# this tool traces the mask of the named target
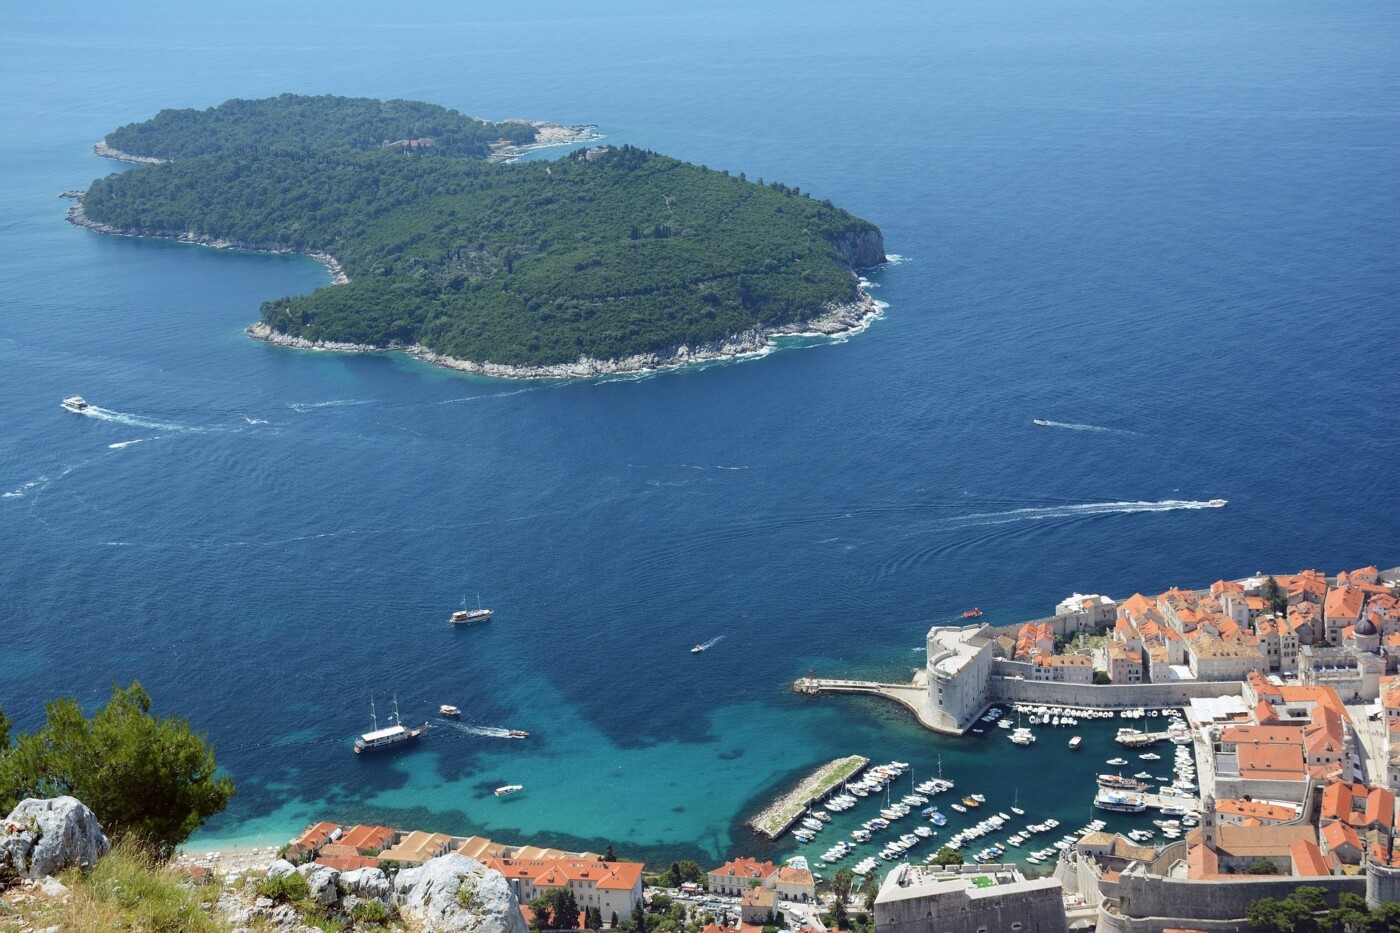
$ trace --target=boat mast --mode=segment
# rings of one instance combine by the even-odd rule
[[[393,695],[394,721],[395,726],[401,726],[396,694]]]
[[[377,731],[377,719],[374,698],[372,694],[371,701],[372,729],[371,731]]]

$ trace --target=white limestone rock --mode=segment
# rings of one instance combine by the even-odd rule
[[[297,867],[288,861],[282,859],[278,859],[269,865],[266,871],[267,878],[278,878],[298,872]]]
[[[364,900],[377,900],[385,906],[389,906],[392,900],[393,888],[382,870],[372,867],[366,867],[342,873],[340,877],[341,888],[349,894]]]
[[[49,799],[30,798],[20,802],[0,825],[0,875],[7,871],[23,879],[38,880],[72,866],[89,869],[109,850],[109,843],[92,811],[75,798],[65,796]]]
[[[430,860],[421,867],[399,871],[394,881],[395,900],[403,914],[422,923],[423,933],[528,933],[516,898],[502,875],[463,855],[451,854]]]

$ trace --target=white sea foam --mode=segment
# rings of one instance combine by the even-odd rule
[[[245,415],[244,420],[250,425],[260,425],[269,424],[269,421],[265,419],[259,419],[251,418]]]
[[[975,513],[950,519],[952,523],[960,525],[987,525],[1026,521],[1094,516],[1099,515],[1210,509],[1223,507],[1226,500],[1195,501],[1191,500],[1164,500],[1160,501],[1133,501],[1079,504],[1015,509],[1001,512]]]
[[[502,727],[481,726],[464,724],[443,719],[442,724],[458,731],[469,734],[495,738],[512,738],[509,729]]]
[[[725,636],[721,635],[713,638],[699,645],[699,647],[707,650],[722,641]]]

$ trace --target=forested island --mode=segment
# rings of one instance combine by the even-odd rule
[[[330,265],[337,285],[265,303],[252,335],[286,345],[338,349],[399,349],[443,365],[504,376],[566,376],[641,369],[758,350],[780,333],[835,332],[858,326],[877,310],[853,272],[886,261],[878,227],[780,183],[765,184],[628,146],[579,149],[554,162],[498,163],[503,154],[571,137],[565,128],[525,122],[490,123],[420,102],[284,95],[260,101],[234,100],[207,110],[169,110],[111,133],[95,151],[143,165],[96,181],[69,213],[73,222],[107,233],[176,238],[205,245],[307,253]]]

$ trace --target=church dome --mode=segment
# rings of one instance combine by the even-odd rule
[[[1362,636],[1374,636],[1378,634],[1376,626],[1374,622],[1369,615],[1362,617],[1356,624],[1354,628],[1355,635]]]

